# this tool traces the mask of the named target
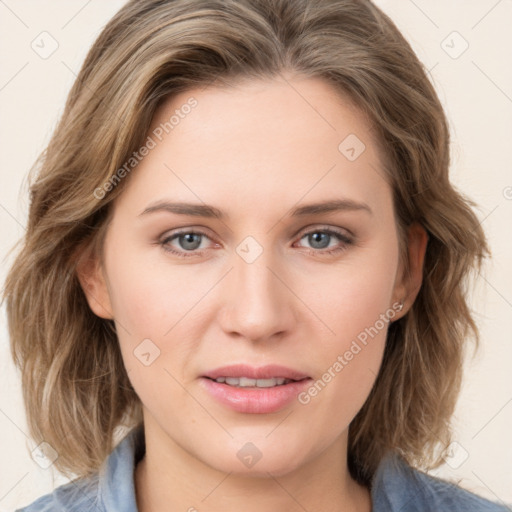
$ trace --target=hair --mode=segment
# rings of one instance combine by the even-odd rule
[[[478,347],[478,331],[467,302],[469,278],[490,251],[471,203],[449,181],[449,131],[445,113],[422,64],[390,18],[367,0],[131,0],[112,18],[91,48],[68,97],[63,114],[48,145],[31,171],[28,226],[19,252],[7,276],[5,292],[12,356],[22,375],[22,388],[30,435],[51,444],[60,455],[54,464],[62,474],[84,476],[94,473],[114,447],[116,428],[142,424],[141,404],[124,369],[114,322],[93,315],[77,277],[78,255],[87,248],[100,249],[114,201],[127,185],[128,176],[98,195],[146,139],[155,111],[164,100],[195,87],[229,86],[243,79],[273,79],[288,71],[298,76],[324,79],[369,118],[385,157],[384,172],[392,190],[402,256],[407,264],[404,233],[414,221],[422,225],[428,234],[422,286],[408,313],[389,326],[382,364],[371,393],[349,427],[348,463],[352,476],[368,486],[380,461],[389,450],[400,453],[412,466],[437,467],[451,438],[450,421],[460,388],[465,344],[472,337]]]

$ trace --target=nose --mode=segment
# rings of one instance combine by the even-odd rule
[[[236,254],[233,259],[234,267],[227,277],[225,298],[220,316],[221,327],[228,335],[246,339],[254,342],[272,339],[276,340],[292,330],[298,316],[296,308],[298,301],[288,283],[287,274],[272,256],[270,250],[264,250],[260,256],[253,262],[248,262]]]

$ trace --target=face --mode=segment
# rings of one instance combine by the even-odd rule
[[[190,90],[172,98],[158,109],[149,134],[151,147],[131,174],[127,186],[115,203],[101,263],[84,286],[92,309],[100,316],[115,319],[123,358],[131,381],[144,407],[145,432],[159,432],[172,446],[221,471],[284,474],[313,460],[330,447],[345,449],[349,424],[366,400],[380,368],[388,325],[405,313],[408,303],[400,313],[396,303],[411,296],[418,285],[403,279],[391,189],[383,178],[382,159],[368,121],[328,84],[319,79],[290,77],[288,81],[246,81],[232,88],[210,88]]]

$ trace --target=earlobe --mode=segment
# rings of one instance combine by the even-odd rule
[[[401,317],[409,310],[417,296],[421,287],[423,279],[423,270],[426,251],[428,240],[428,235],[424,227],[418,223],[414,223],[408,228],[407,239],[408,266],[402,262],[399,282],[395,288],[395,300],[404,305],[401,311]]]
[[[99,317],[106,319],[113,319],[113,316],[110,297],[103,269],[97,256],[93,254],[91,250],[87,249],[80,256],[77,262],[76,269],[76,274],[91,310],[95,314]]]

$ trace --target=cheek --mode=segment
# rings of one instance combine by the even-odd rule
[[[149,265],[143,256],[137,256],[136,251],[127,251],[131,256],[116,258],[113,251],[107,265],[111,302],[115,320],[122,357],[131,382],[138,394],[145,397],[145,401],[158,400],[157,396],[151,398],[155,389],[161,389],[163,383],[172,386],[173,380],[166,371],[172,373],[181,383],[188,370],[188,362],[201,338],[199,334],[194,333],[194,328],[200,329],[200,322],[195,318],[196,310],[192,307],[198,303],[211,286],[208,281],[195,280],[192,272],[184,272],[184,267],[177,267]],[[179,343],[172,342],[179,339]]]
[[[309,292],[308,303],[329,329],[331,336],[327,334],[324,338],[331,350],[342,350],[361,334],[376,325],[379,331],[385,330],[381,320],[383,315],[394,318],[395,312],[392,308],[395,280],[398,261],[398,244],[390,244],[378,241],[370,247],[358,249],[330,271],[325,279],[320,280],[310,277],[304,289],[315,290],[313,294]]]
[[[328,333],[322,337],[316,349],[310,351],[308,360],[315,361],[315,366],[319,371],[310,387],[305,390],[298,398],[299,403],[305,406],[311,431],[321,433],[327,431],[326,438],[338,436],[339,430],[347,427],[366,401],[380,369],[385,346],[388,327],[395,314],[394,310],[387,305],[388,294],[378,292],[368,285],[364,294],[360,288],[357,302],[350,293],[350,282],[347,287],[343,293],[333,296],[330,308],[329,325],[334,333]],[[361,284],[360,280],[354,279],[353,283]]]
[[[180,403],[180,410],[185,411],[188,403],[183,389],[177,382],[184,382],[189,368],[189,361],[199,338],[189,329],[191,316],[189,312],[192,305],[199,300],[198,291],[180,281],[179,272],[175,272],[172,278],[164,278],[156,268],[149,266],[140,266],[137,271],[126,272],[134,267],[134,260],[126,261],[111,272],[112,302],[121,353],[125,367],[132,385],[143,404],[164,417],[174,414],[172,404]]]
[[[354,416],[366,400],[380,368],[389,326],[397,311],[392,307],[394,286],[398,257],[398,245],[381,242],[365,251],[358,251],[357,257],[347,259],[323,285],[312,288],[313,278],[309,286],[317,292],[308,296],[308,303],[321,319],[326,327],[317,347],[310,349],[309,358],[321,372],[317,377],[316,383],[303,395],[301,402],[305,405],[310,403],[328,413],[337,418],[337,424],[342,424]],[[321,394],[323,399],[316,400]]]
[[[184,271],[184,267],[159,265],[151,265],[141,254],[141,257],[132,256],[110,266],[109,274],[110,290],[113,311],[117,322],[125,326],[127,331],[136,336],[153,337],[161,340],[173,327],[179,321],[185,317],[193,305],[198,302],[208,289],[208,282],[203,283],[190,271]]]

